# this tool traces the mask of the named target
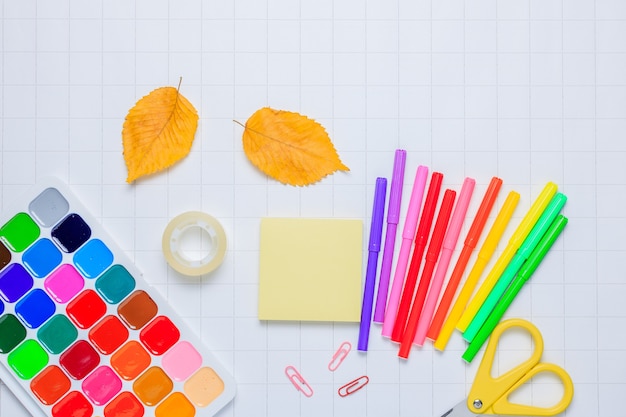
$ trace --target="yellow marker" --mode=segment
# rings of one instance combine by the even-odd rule
[[[444,350],[458,321],[462,314],[472,294],[481,275],[494,252],[511,218],[520,198],[519,192],[511,191],[508,195],[493,224],[477,256],[476,261],[443,326],[433,346],[439,350]]]
[[[557,185],[552,182],[548,182],[516,229],[503,252],[463,314],[457,324],[457,329],[464,332],[480,308],[487,297],[509,263],[557,191]]]

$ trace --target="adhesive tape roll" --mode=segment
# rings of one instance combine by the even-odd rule
[[[171,267],[182,274],[190,276],[197,276],[208,273],[216,269],[221,263],[224,257],[227,244],[225,232],[220,223],[213,217],[205,213],[196,211],[191,211],[179,215],[172,219],[167,226],[163,234],[162,243],[163,250],[166,260]],[[199,228],[207,233],[210,241],[210,245],[208,253],[201,260],[194,260],[190,259],[181,252],[181,237],[189,230],[194,228]]]

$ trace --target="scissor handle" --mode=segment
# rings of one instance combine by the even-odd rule
[[[468,397],[468,408],[475,413],[515,415],[526,415],[551,416],[563,412],[569,405],[573,397],[573,382],[565,370],[557,365],[540,362],[543,350],[543,339],[539,330],[531,323],[522,319],[509,319],[500,323],[494,330],[488,343]],[[525,329],[532,337],[534,344],[534,350],[529,358],[514,368],[496,378],[491,375],[495,354],[501,335],[511,327],[519,327]],[[509,395],[540,372],[547,372],[553,374],[561,380],[564,388],[563,396],[557,404],[547,407],[539,407],[513,403],[509,402]]]
[[[543,338],[536,326],[526,320],[515,318],[502,321],[493,331],[486,348],[470,391],[467,404],[470,411],[478,414],[485,413],[492,413],[492,406],[502,397],[507,397],[507,392],[519,382],[533,367],[539,363],[543,350]],[[513,327],[519,327],[525,329],[531,336],[534,342],[534,350],[529,358],[522,363],[505,373],[495,378],[491,373],[500,337],[504,332]]]
[[[495,414],[518,415],[551,416],[561,413],[568,407],[572,400],[574,391],[572,379],[567,372],[562,368],[554,364],[548,363],[539,363],[533,367],[499,399],[494,403],[492,408]],[[522,385],[538,374],[544,372],[553,374],[560,379],[564,388],[563,395],[558,403],[551,406],[541,407],[527,405],[514,403],[509,402],[508,397]]]

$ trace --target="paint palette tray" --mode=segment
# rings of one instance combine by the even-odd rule
[[[63,183],[50,179],[34,187],[22,203],[0,217],[0,377],[34,416],[70,417],[213,416],[234,398],[236,387],[232,377],[160,295],[144,281],[137,269]]]

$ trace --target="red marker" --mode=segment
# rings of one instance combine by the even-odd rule
[[[493,177],[486,192],[465,240],[463,248],[447,285],[427,334],[427,337],[432,340],[436,340],[439,334],[444,321],[448,313],[451,304],[470,257],[479,240],[489,215],[493,207],[503,181],[497,177]]]
[[[440,254],[444,238],[449,222],[456,195],[455,191],[447,189],[444,195],[437,219],[425,258],[425,263],[416,295],[411,308],[409,318],[402,339],[398,356],[407,358],[416,335],[418,322],[428,290],[434,269]]]
[[[425,201],[424,206],[416,234],[414,247],[409,267],[395,321],[391,337],[394,342],[400,342],[404,333],[406,322],[414,295],[417,278],[424,252],[428,239],[440,191],[443,178],[443,174],[437,172],[433,172]]]

